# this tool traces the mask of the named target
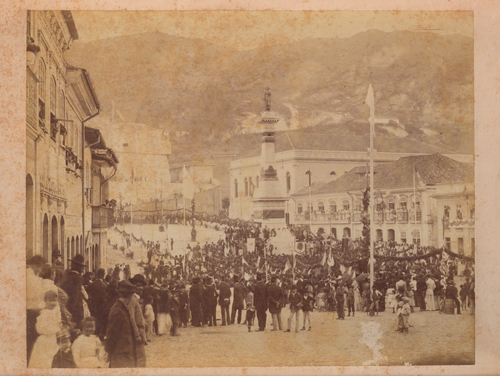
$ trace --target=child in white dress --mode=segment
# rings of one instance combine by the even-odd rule
[[[51,289],[44,294],[45,307],[37,318],[36,329],[39,335],[35,342],[28,366],[30,368],[51,368],[53,359],[56,354],[59,350],[56,334],[62,328],[60,308],[58,302],[58,294]]]
[[[73,342],[72,351],[74,360],[78,368],[99,368],[104,367],[105,357],[101,342],[98,337],[94,335],[95,329],[95,319],[92,317],[87,317],[82,320],[82,334]]]
[[[395,293],[395,289],[393,288],[388,288],[386,294],[386,306],[393,309],[393,313],[395,313],[396,301]]]

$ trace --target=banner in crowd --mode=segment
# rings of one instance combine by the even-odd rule
[[[247,252],[252,252],[252,254],[255,250],[255,238],[247,238]]]

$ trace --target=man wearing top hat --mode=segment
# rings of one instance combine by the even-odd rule
[[[217,326],[216,321],[216,310],[218,294],[215,287],[212,277],[207,277],[207,285],[204,291],[204,296],[206,311],[205,319],[205,323],[208,323],[208,326]]]
[[[227,277],[223,277],[219,285],[219,305],[221,306],[222,326],[228,325],[230,324],[229,307],[231,295],[232,295],[229,284],[226,282]]]
[[[97,277],[94,281],[90,283],[87,289],[87,292],[89,296],[89,309],[92,315],[96,320],[96,328],[95,332],[99,337],[102,340],[104,336],[102,329],[106,320],[106,317],[104,317],[106,301],[106,290],[107,284],[104,282],[105,270],[101,268],[97,272]]]
[[[61,287],[68,295],[68,301],[66,307],[71,314],[72,318],[76,325],[76,328],[80,328],[81,322],[84,316],[82,288],[83,280],[82,273],[86,266],[84,263],[84,256],[80,254],[76,254],[74,258],[71,260],[71,268],[66,271]]]
[[[272,321],[273,327],[272,331],[282,330],[282,326],[281,311],[283,300],[283,292],[279,285],[279,279],[275,276],[271,276],[271,284],[267,290],[268,302],[269,310],[272,316]]]
[[[238,313],[237,323],[240,324],[241,322],[242,311],[244,308],[244,299],[246,295],[245,287],[239,281],[239,276],[235,275],[233,278],[235,283],[234,288],[234,295],[231,313],[231,324],[235,324],[236,312]]]
[[[190,299],[190,306],[192,319],[191,321],[193,326],[198,327],[202,327],[202,310],[201,305],[203,298],[203,287],[201,284],[201,279],[197,277],[193,278],[193,286],[191,287],[189,295]]]
[[[135,291],[135,287],[128,281],[121,281],[118,287],[119,298],[112,307],[109,314],[105,342],[105,351],[109,354],[110,368],[126,368],[137,367],[136,343],[132,323],[128,308],[127,308]]]
[[[138,292],[146,286],[146,281],[143,275],[137,274],[129,280],[136,288],[136,290],[132,297],[128,306],[129,312],[130,315],[136,343],[137,367],[146,367],[146,360],[145,345],[147,344],[147,340],[145,328],[145,322]]]
[[[258,282],[255,286],[254,291],[254,305],[256,309],[259,328],[259,331],[265,331],[267,317],[266,312],[268,307],[267,292],[267,287],[265,283],[265,277],[263,273],[258,273],[257,276]]]

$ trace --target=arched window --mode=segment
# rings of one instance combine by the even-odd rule
[[[32,178],[29,173],[26,177],[26,253],[28,261],[33,255],[34,247],[34,221],[35,215],[34,196],[34,183]]]
[[[312,213],[313,207],[311,203],[312,202],[308,202],[306,203],[307,209],[307,211],[310,213]]]
[[[65,119],[65,113],[66,115],[65,108],[65,95],[63,90],[60,90],[60,92],[58,104],[58,110],[57,117],[60,118]]]
[[[418,229],[414,229],[412,232],[412,234],[413,244],[420,245],[420,231]]]
[[[51,259],[57,254],[59,253],[59,249],[58,244],[59,240],[58,231],[58,222],[56,216],[53,216],[51,223],[52,225],[52,254]]]
[[[251,197],[253,197],[254,189],[254,185],[252,181],[252,177],[249,177],[249,193]]]
[[[237,198],[238,198],[238,183],[236,178],[234,181],[234,197]]]
[[[401,230],[400,233],[400,239],[401,243],[407,243],[407,241],[406,230]]]
[[[351,209],[350,208],[349,201],[347,200],[343,200],[343,209],[347,211]]]
[[[321,200],[318,204],[318,210],[320,213],[324,213],[325,211],[324,204]]]
[[[48,255],[49,237],[49,223],[47,214],[45,214],[44,217],[42,229],[43,229],[43,256],[47,261],[48,259],[49,253]]]
[[[53,116],[56,116],[56,81],[54,77],[52,75],[50,85],[50,110]]]
[[[361,211],[362,209],[361,201],[360,199],[355,197],[353,200],[354,202],[354,209],[358,211]]]
[[[38,85],[39,93],[39,99],[43,102],[45,102],[46,84],[46,69],[45,62],[41,58],[39,62],[38,77],[39,81]]]
[[[60,255],[64,266],[65,247],[65,224],[64,217],[61,217],[60,226]]]
[[[337,208],[336,201],[330,201],[330,211],[331,213],[335,213],[337,210]]]
[[[303,208],[302,203],[298,203],[297,206],[297,213],[300,214],[303,212]]]
[[[245,187],[245,196],[248,196],[249,194],[249,190],[248,179],[246,178],[244,179]]]
[[[331,228],[331,234],[336,240],[337,238],[337,233],[336,228]]]
[[[376,232],[376,241],[383,241],[383,231],[381,229],[377,229]]]
[[[286,175],[286,187],[288,193],[291,189],[291,177],[290,172],[287,172]]]
[[[395,241],[395,233],[394,229],[390,229],[388,230],[387,239],[389,241]]]
[[[388,196],[387,199],[387,208],[390,210],[394,210],[395,208],[395,197],[393,196]]]
[[[406,210],[407,208],[407,196],[405,195],[400,195],[399,198],[399,207],[402,209]]]
[[[415,195],[411,195],[411,198],[412,208],[420,208],[421,206],[421,198],[420,194]]]

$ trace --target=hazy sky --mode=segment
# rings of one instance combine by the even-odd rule
[[[376,29],[389,32],[394,30],[429,31],[444,34],[460,34],[473,37],[473,12],[455,11],[427,12],[423,11],[241,11],[72,11],[81,42],[118,36],[157,31],[172,35],[191,38],[200,38],[213,43],[240,50],[250,49],[267,45],[281,44],[313,37],[348,37],[365,30]]]

